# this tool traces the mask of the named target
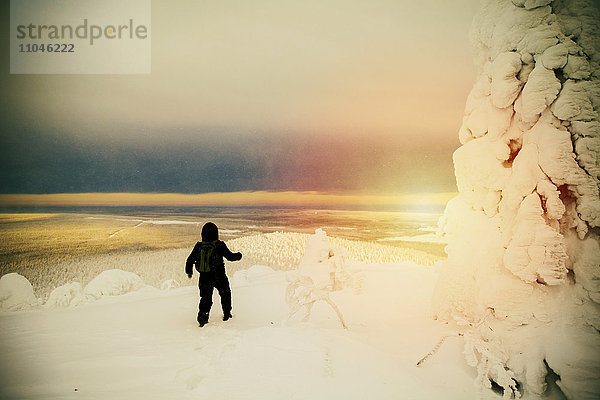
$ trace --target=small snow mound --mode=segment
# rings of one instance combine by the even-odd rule
[[[259,265],[255,265],[246,270],[242,270],[236,271],[232,277],[231,282],[233,286],[242,286],[259,281],[265,277],[272,274],[279,272],[267,266]]]
[[[258,280],[266,275],[268,275],[274,273],[275,271],[271,268],[267,266],[257,265],[250,267],[246,272],[246,279],[250,282]]]
[[[230,282],[231,286],[242,286],[246,284],[247,280],[246,276],[247,270],[238,270],[240,271],[236,271],[230,279]]]
[[[163,290],[168,290],[180,287],[180,282],[174,279],[170,279],[165,281],[160,285],[160,289]]]
[[[137,274],[117,269],[113,269],[104,271],[87,284],[84,290],[84,294],[99,298],[103,296],[114,296],[123,294],[141,289],[144,285],[142,279]]]
[[[82,285],[78,282],[75,282],[67,284],[58,287],[52,291],[44,307],[49,308],[63,308],[71,306],[76,306],[85,302],[86,299],[83,293]]]
[[[25,277],[17,273],[4,274],[0,279],[0,311],[16,311],[28,309],[39,305],[39,300],[35,297],[32,285]]]

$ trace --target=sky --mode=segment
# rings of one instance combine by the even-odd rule
[[[8,42],[2,41],[3,60],[0,75],[0,194],[40,194],[97,192],[174,193],[315,191],[320,193],[353,194],[436,193],[456,191],[451,156],[459,144],[457,136],[467,95],[476,77],[467,33],[478,2],[474,0],[446,1],[442,0],[298,1],[152,1],[152,73],[143,75],[9,75]],[[9,30],[9,3],[2,2],[2,30]]]

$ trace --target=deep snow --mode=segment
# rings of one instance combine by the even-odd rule
[[[161,291],[147,287],[121,296],[104,296],[99,300],[76,307],[41,309],[0,314],[1,372],[0,397],[26,399],[166,399],[170,398],[257,399],[363,399],[367,398],[390,399],[456,399],[475,398],[477,394],[473,384],[474,372],[466,366],[461,355],[462,339],[451,337],[435,355],[420,367],[414,365],[449,330],[427,316],[435,277],[434,269],[406,262],[392,265],[368,265],[355,263],[347,268],[350,273],[361,277],[353,286],[330,294],[343,313],[350,329],[341,328],[333,311],[324,304],[315,304],[309,322],[303,323],[294,318],[285,323],[289,310],[285,301],[286,273],[259,266],[237,272],[232,278],[234,319],[224,323],[216,300],[209,324],[199,329],[195,320],[198,296],[194,286]]]

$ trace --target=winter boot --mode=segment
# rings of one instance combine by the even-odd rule
[[[199,313],[198,314],[197,320],[200,327],[202,327],[208,323],[209,316],[207,315],[209,314]]]

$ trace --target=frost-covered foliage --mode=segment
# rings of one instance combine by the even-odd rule
[[[4,274],[0,279],[0,311],[18,311],[28,309],[39,305],[39,300],[35,297],[32,285],[26,278],[16,273]]]
[[[306,322],[310,317],[311,311],[314,304],[319,301],[327,303],[336,313],[343,327],[347,328],[338,306],[331,299],[329,293],[340,287],[340,283],[349,281],[345,269],[345,260],[341,250],[331,245],[325,232],[321,229],[317,229],[315,233],[307,239],[303,258],[297,270],[287,274],[288,285],[286,291],[286,300],[290,308],[290,318],[304,307],[305,313],[304,318]],[[339,281],[337,285],[335,280]]]
[[[240,262],[232,265],[238,269],[247,268],[256,264],[265,265],[284,270],[296,269],[303,257],[306,241],[310,235],[302,233],[286,232],[275,232],[264,234],[247,236],[227,241],[228,246],[234,251],[241,251],[244,256]],[[332,245],[344,251],[345,256],[349,259],[371,264],[380,264],[410,261],[420,265],[432,265],[441,259],[428,253],[408,248],[401,248],[377,243],[331,237],[327,237]]]
[[[568,399],[600,398],[600,249],[598,236],[600,224],[600,201],[598,189],[600,168],[600,13],[591,0],[484,0],[472,26],[471,36],[480,73],[466,103],[464,120],[459,135],[462,145],[454,154],[455,173],[460,194],[450,202],[440,223],[448,240],[448,259],[443,266],[433,300],[433,312],[439,319],[458,323],[465,334],[467,359],[479,372],[478,382],[486,388],[493,381],[504,388],[505,396],[520,396],[521,388],[530,394],[540,395],[546,390],[547,365],[560,377],[557,383]]]
[[[125,250],[103,254],[95,254],[71,258],[56,262],[42,263],[34,268],[28,268],[26,276],[33,285],[37,296],[47,300],[51,291],[60,286],[74,282],[79,282],[84,287],[93,279],[105,270],[119,269],[138,274],[146,284],[160,288],[162,283],[170,279],[186,279],[183,271],[186,259],[191,250],[190,247],[177,249],[143,250]]]
[[[173,279],[169,279],[160,284],[160,289],[163,290],[169,290],[177,288],[181,286],[180,282],[177,280]]]
[[[83,292],[81,284],[77,282],[66,284],[58,287],[51,292],[49,298],[43,306],[47,308],[63,308],[71,306],[76,306],[87,302],[87,299]]]
[[[79,281],[83,287],[105,270],[119,269],[137,274],[145,284],[160,288],[178,287],[183,280],[187,284],[194,284],[185,278],[184,269],[185,261],[194,244],[184,248],[164,249],[125,249],[104,254],[93,254],[68,258],[61,261],[33,263],[27,268],[18,267],[32,284],[36,295],[47,303],[53,289]],[[231,251],[241,251],[245,257],[238,263],[227,263],[227,270],[231,275],[237,271],[247,269],[255,265],[265,265],[277,270],[289,270],[297,268],[303,256],[307,234],[288,232],[275,232],[248,236],[226,241]],[[402,248],[371,242],[333,238],[327,239],[343,250],[349,259],[369,263],[389,263],[405,261],[412,261],[421,265],[431,265],[441,258],[430,254],[409,248]],[[57,297],[52,299],[62,304],[72,295],[74,288],[65,286]]]
[[[242,252],[243,256],[242,260],[238,263],[238,269],[247,268],[257,264],[269,266],[279,269],[287,270],[296,268],[302,257],[304,250],[305,242],[308,235],[300,233],[286,232],[275,232],[273,233],[261,234],[246,236],[231,240],[226,242],[229,248],[233,251],[238,251]]]

